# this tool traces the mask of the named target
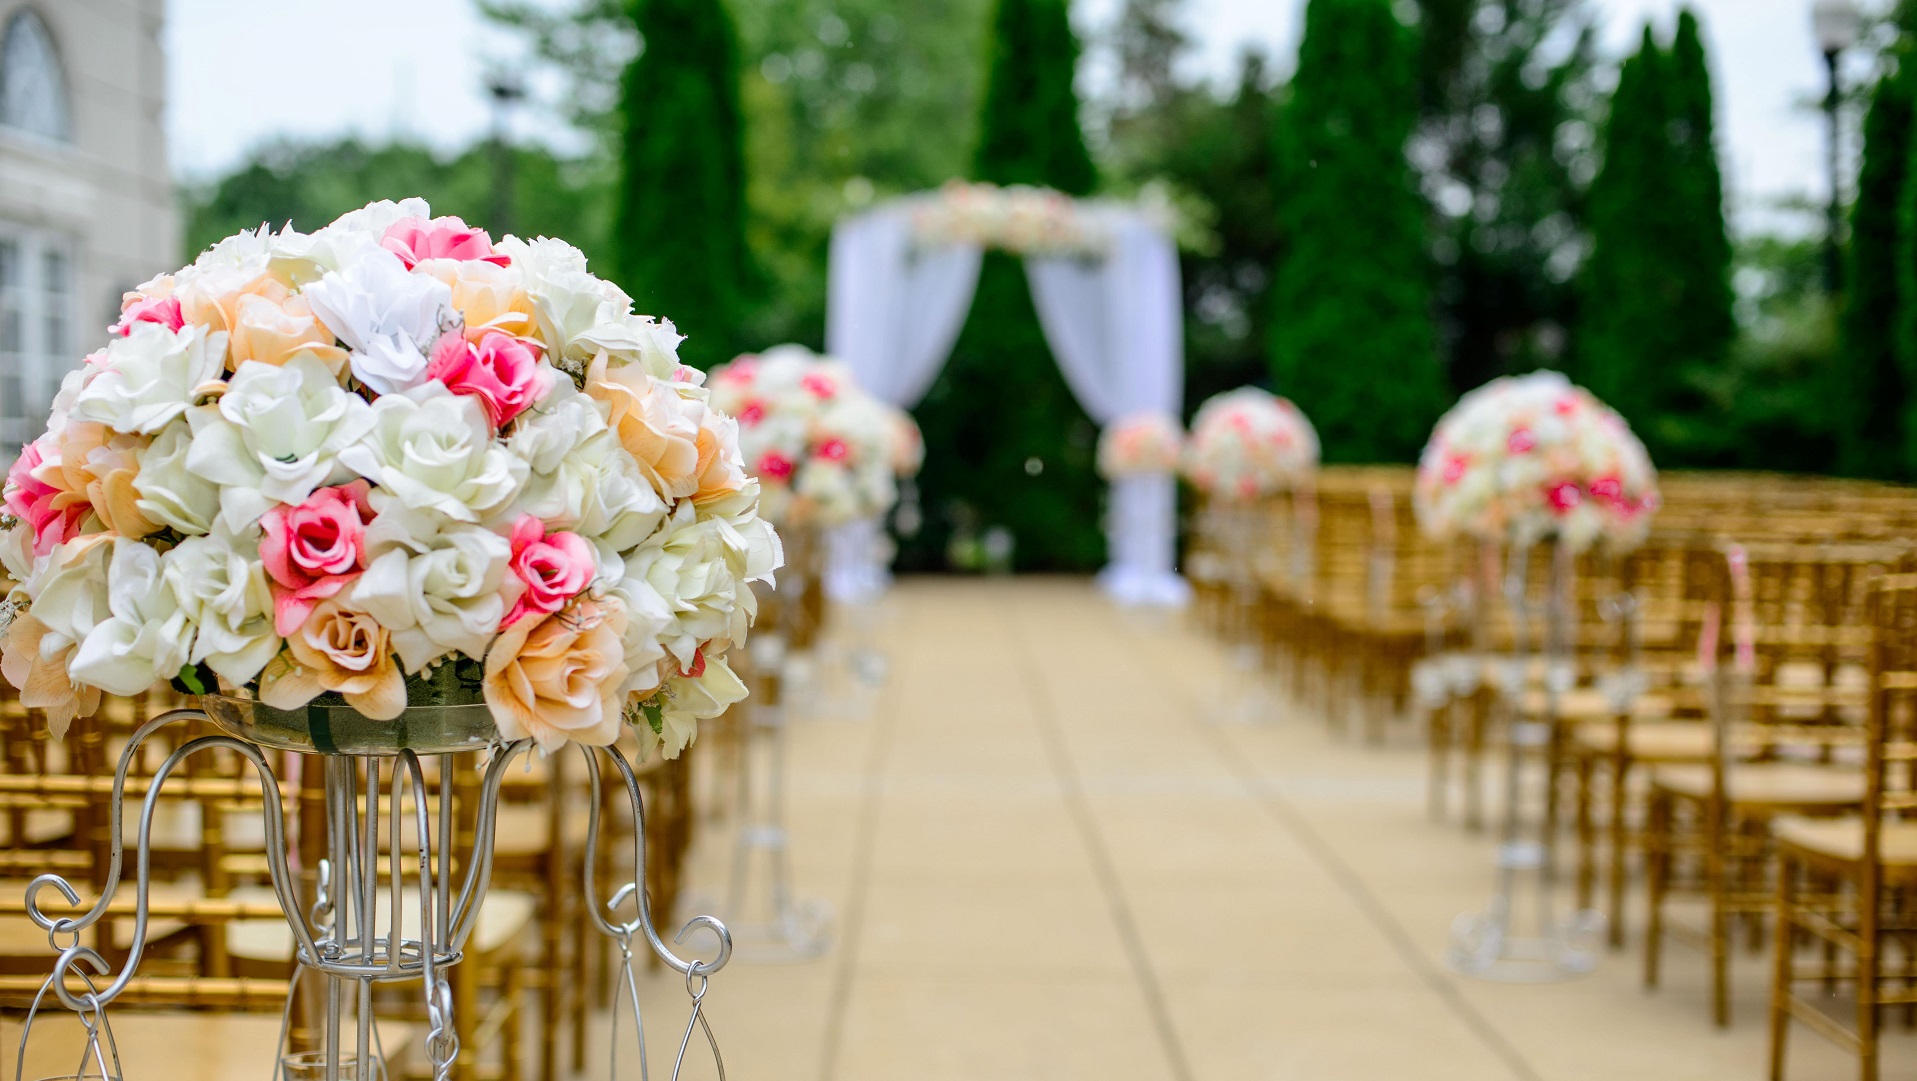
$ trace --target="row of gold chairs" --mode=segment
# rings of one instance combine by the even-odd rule
[[[1434,543],[1415,528],[1408,469],[1327,467],[1310,490],[1290,492],[1251,510],[1203,509],[1187,561],[1201,619],[1235,642],[1255,642],[1278,684],[1333,725],[1382,742],[1395,725],[1422,722],[1429,756],[1432,813],[1449,814],[1455,801],[1467,827],[1483,825],[1483,772],[1512,720],[1546,721],[1550,731],[1542,813],[1550,865],[1573,849],[1579,907],[1604,906],[1613,947],[1627,940],[1629,885],[1643,878],[1646,986],[1659,982],[1667,944],[1696,944],[1708,960],[1715,1023],[1730,1024],[1730,961],[1740,941],[1772,947],[1772,1077],[1782,1079],[1789,1026],[1801,1023],[1858,1052],[1864,1079],[1876,1078],[1879,1024],[1891,1006],[1917,1021],[1917,812],[1911,801],[1917,654],[1917,492],[1873,483],[1733,474],[1666,474],[1656,530],[1629,554],[1512,552],[1470,542]],[[1701,903],[1701,926],[1679,919],[1682,897]],[[1831,1009],[1846,995],[1854,1010],[1847,1025]]]

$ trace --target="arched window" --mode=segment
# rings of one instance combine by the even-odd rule
[[[65,80],[51,34],[40,17],[30,10],[20,10],[7,20],[0,44],[0,125],[63,141],[71,139],[70,115]]]

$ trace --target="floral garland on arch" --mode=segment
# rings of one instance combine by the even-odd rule
[[[1466,394],[1438,423],[1418,465],[1413,501],[1422,529],[1441,539],[1459,534],[1526,543],[1554,536],[1578,551],[1599,540],[1620,551],[1642,542],[1658,503],[1656,473],[1647,452],[1621,416],[1558,372],[1541,371],[1522,376],[1502,377]]]
[[[409,688],[449,686],[488,704],[501,738],[607,745],[630,723],[644,750],[676,755],[698,727],[746,694],[724,656],[744,640],[756,609],[749,582],[769,579],[782,562],[780,539],[758,512],[759,485],[744,473],[734,420],[712,407],[700,373],[678,363],[673,324],[633,313],[629,297],[588,272],[583,254],[559,240],[490,237],[413,199],[376,202],[310,234],[263,228],[226,238],[183,269],[129,292],[107,345],[65,377],[44,435],[26,448],[8,472],[0,560],[11,578],[0,666],[27,706],[45,711],[56,734],[96,708],[101,693],[132,695],[169,680],[189,693],[249,694],[276,710],[338,700],[371,719],[393,719],[408,707]]]
[[[933,194],[916,201],[911,210],[914,235],[922,246],[966,244],[1024,255],[1101,255],[1109,248],[1111,239],[1108,226],[1069,196],[1055,190],[1022,185],[1000,186],[991,183],[950,180]]]
[[[1176,420],[1168,414],[1153,411],[1133,414],[1115,420],[1101,432],[1096,450],[1096,463],[1100,474],[1109,480],[1130,476],[1173,473],[1177,470],[1184,450],[1184,436]]]
[[[882,514],[898,499],[896,479],[902,465],[913,465],[923,446],[908,447],[896,410],[861,390],[846,364],[789,343],[715,367],[710,378],[714,407],[737,417],[745,467],[762,485],[762,511],[776,523],[829,528]]]
[[[1288,400],[1255,387],[1243,387],[1214,396],[1202,404],[1194,418],[1183,461],[1184,474],[1202,493],[1229,502],[1245,502],[1295,486],[1315,475],[1319,459],[1319,443],[1313,427],[1300,410]]]

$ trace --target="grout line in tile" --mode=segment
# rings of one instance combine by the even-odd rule
[[[1180,1081],[1194,1081],[1194,1075],[1171,1017],[1167,1000],[1146,951],[1108,849],[1101,834],[1063,736],[1056,706],[1033,661],[1038,651],[1026,638],[1024,621],[1007,618],[1010,638],[1019,642],[1017,666],[1033,705],[1034,718],[1066,803],[1091,862],[1173,1076]]]
[[[836,1074],[853,983],[856,977],[865,910],[870,891],[880,811],[884,793],[884,772],[890,756],[897,725],[899,692],[909,660],[901,658],[875,705],[871,722],[875,726],[865,763],[852,866],[829,997],[818,1075],[821,1081],[832,1081]],[[911,614],[909,610],[897,614],[909,623]]]
[[[1187,722],[1226,767],[1241,782],[1249,798],[1288,831],[1338,885],[1408,965],[1466,1027],[1522,1081],[1542,1081],[1542,1075],[1491,1020],[1470,1003],[1445,973],[1430,961],[1414,937],[1373,892],[1360,875],[1312,825],[1300,810],[1259,776],[1221,728],[1194,713],[1186,713]]]

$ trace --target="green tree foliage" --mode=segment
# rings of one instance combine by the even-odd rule
[[[1914,105],[1917,101],[1917,66],[1894,58],[1895,67],[1878,78],[1865,116],[1863,153],[1851,217],[1839,355],[1841,381],[1837,398],[1843,408],[1841,469],[1853,475],[1887,478],[1909,476],[1903,413],[1910,383],[1898,356],[1899,278],[1906,263],[1899,255],[1899,198],[1909,182]]]
[[[1085,570],[1096,566],[1102,555],[1098,503],[1101,487],[1093,467],[1094,426],[1072,397],[1042,336],[1021,266],[1005,253],[987,253],[969,320],[944,371],[916,412],[928,445],[939,452],[929,456],[919,482],[929,511],[927,529],[909,554],[921,565],[935,561],[953,538],[978,528],[1005,527],[1016,539],[1016,564],[1020,569]],[[995,15],[975,172],[980,180],[1048,186],[1075,195],[1089,194],[1097,178],[1079,126],[1079,104],[1073,86],[1078,51],[1064,0],[1000,0]]]
[[[456,215],[499,236],[503,231],[487,220],[492,209],[498,159],[493,145],[484,143],[448,159],[422,146],[403,143],[374,148],[352,138],[318,143],[275,143],[262,148],[234,172],[211,183],[187,187],[185,238],[189,257],[226,235],[265,224],[312,230],[373,199],[418,196],[427,199],[436,214]],[[515,180],[512,186],[512,231],[528,236],[549,234],[573,241],[599,266],[606,265],[608,211],[605,188],[590,168],[534,147],[514,147],[510,151]]]
[[[623,77],[620,170],[615,199],[614,237],[620,281],[642,310],[671,318],[687,339],[680,352],[687,362],[703,368],[729,359],[747,345],[741,332],[750,272],[745,233],[746,174],[741,129],[739,45],[726,5],[712,0],[638,0],[634,16],[642,45]]]
[[[1585,384],[1629,419],[1661,465],[1715,464],[1736,450],[1725,441],[1730,428],[1702,390],[1721,375],[1736,333],[1729,285],[1730,259],[1712,129],[1709,78],[1695,18],[1682,13],[1672,51],[1663,51],[1647,25],[1638,49],[1621,70],[1604,133],[1604,164],[1590,191],[1588,221],[1593,250],[1584,272],[1578,370]]]
[[[1440,332],[1453,391],[1462,392],[1496,376],[1559,364],[1576,308],[1572,279],[1582,252],[1581,220],[1583,189],[1595,167],[1592,127],[1586,118],[1598,96],[1594,83],[1594,18],[1586,0],[1420,0],[1420,92],[1423,114],[1412,152],[1432,207],[1432,244]]]
[[[1272,367],[1277,390],[1293,398],[1318,427],[1327,459],[1351,461],[1405,460],[1416,454],[1447,398],[1434,346],[1424,244],[1424,207],[1412,185],[1404,148],[1417,119],[1415,43],[1384,0],[1310,0],[1297,72],[1278,132],[1280,220],[1287,246],[1275,276]]]

